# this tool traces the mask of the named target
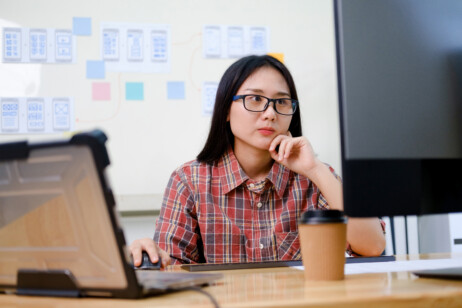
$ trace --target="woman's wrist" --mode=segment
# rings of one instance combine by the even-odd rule
[[[312,167],[307,170],[306,171],[303,175],[310,179],[310,180],[316,184],[318,184],[318,182],[324,173],[329,172],[330,174],[330,171],[327,166],[318,159],[316,158],[314,163]]]
[[[314,167],[308,172],[306,176],[315,184],[327,201],[331,209],[335,209],[343,211],[343,206],[342,185],[339,181],[331,171],[327,165],[319,161],[318,162],[315,167]]]

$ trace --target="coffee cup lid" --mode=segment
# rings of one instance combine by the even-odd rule
[[[308,210],[301,215],[300,222],[302,224],[314,224],[335,223],[346,223],[347,219],[343,212],[338,210]]]

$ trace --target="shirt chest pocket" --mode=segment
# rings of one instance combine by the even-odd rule
[[[294,232],[275,232],[277,246],[278,260],[292,260],[301,259],[300,244],[299,236],[298,231]]]

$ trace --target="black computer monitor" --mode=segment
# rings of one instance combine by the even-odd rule
[[[336,0],[334,4],[342,155],[342,173],[344,184],[344,204],[346,214],[353,217],[386,216],[458,212],[462,210],[462,0]]]

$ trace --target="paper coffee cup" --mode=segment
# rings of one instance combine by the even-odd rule
[[[341,211],[335,210],[314,210],[303,213],[298,225],[299,231],[301,250],[304,268],[305,278],[308,280],[320,281],[321,280],[342,280],[344,277],[345,251],[346,245],[346,227],[347,219]]]

